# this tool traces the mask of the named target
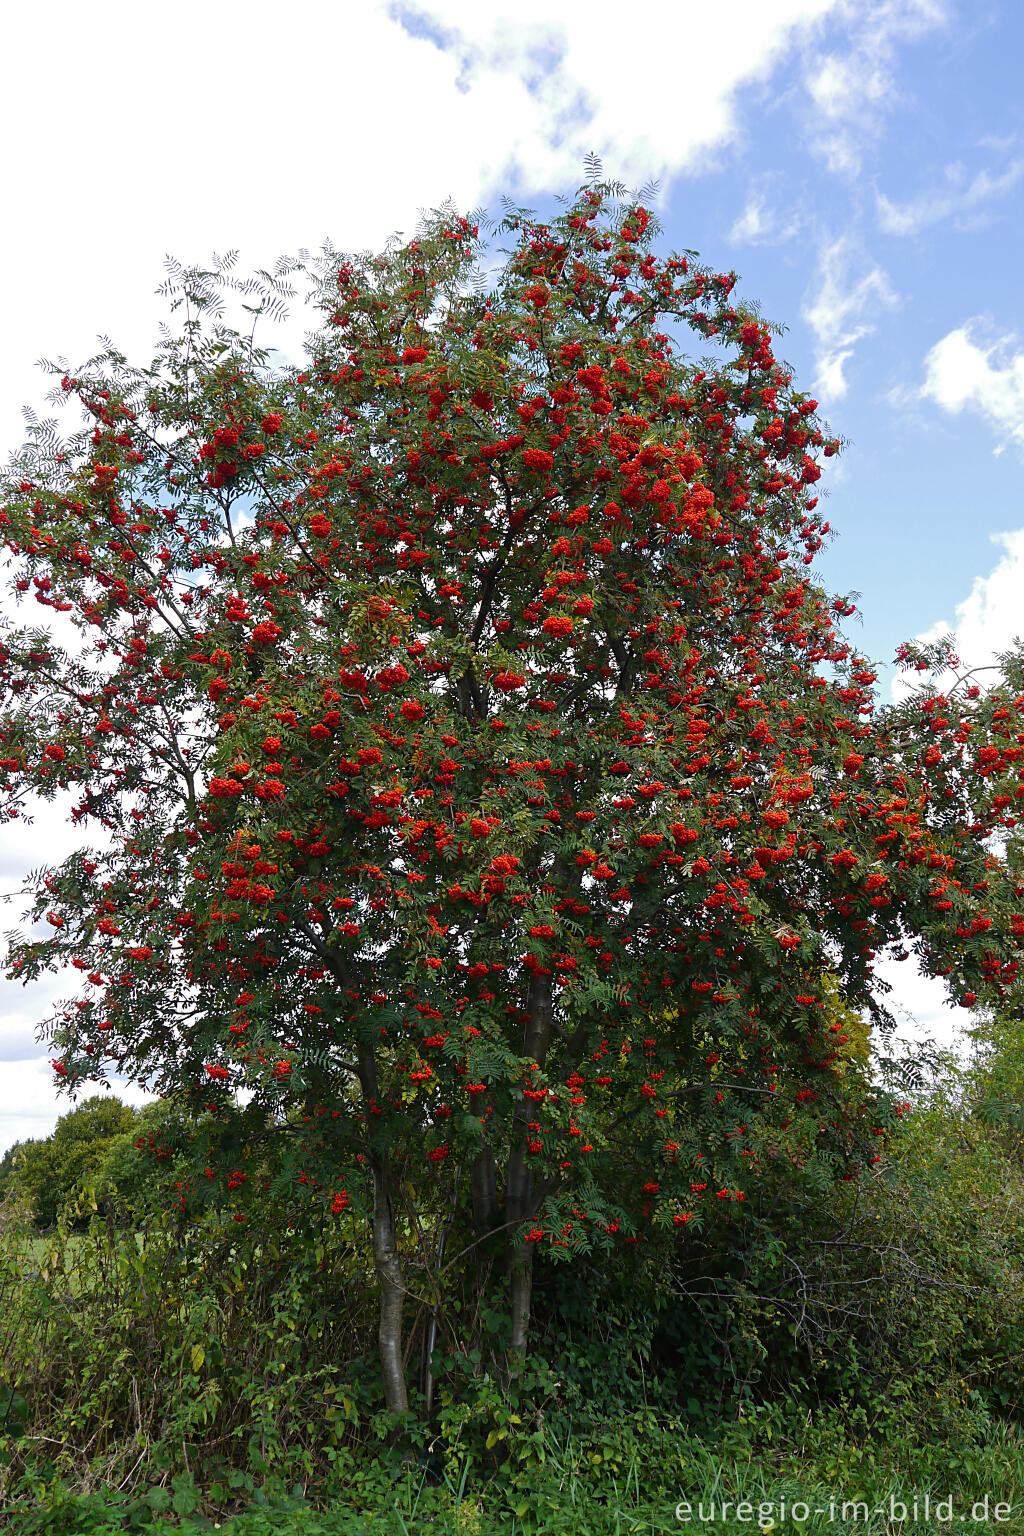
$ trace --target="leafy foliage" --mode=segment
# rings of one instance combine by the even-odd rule
[[[216,1519],[258,1501],[238,1527],[272,1521],[385,1520],[396,1506],[409,1526],[431,1517],[443,1531],[479,1517],[482,1529],[548,1530],[614,1527],[613,1511],[655,1511],[728,1478],[731,1491],[759,1486],[765,1499],[811,1487],[857,1497],[875,1488],[1001,1493],[1021,1487],[1020,1383],[1024,1312],[1021,1168],[997,1131],[971,1115],[950,1063],[944,1088],[906,1114],[870,1179],[837,1185],[816,1203],[794,1185],[789,1204],[681,1242],[666,1232],[623,1251],[614,1268],[585,1257],[572,1266],[541,1259],[536,1287],[534,1356],[514,1383],[494,1377],[485,1348],[453,1358],[441,1341],[434,1424],[412,1434],[406,1471],[379,1403],[381,1369],[374,1355],[373,1249],[364,1225],[346,1213],[328,1233],[296,1227],[258,1182],[248,1201],[249,1221],[154,1208],[139,1232],[109,1216],[76,1234],[65,1221],[45,1240],[8,1208],[0,1237],[0,1497],[14,1501],[26,1531],[131,1529],[203,1509]],[[483,1333],[508,1326],[499,1309],[484,1306]]]
[[[72,821],[103,836],[36,880],[35,930],[12,939],[10,971],[26,980],[71,964],[87,988],[50,1020],[55,1068],[71,1090],[116,1066],[223,1125],[222,1147],[263,1145],[273,1194],[300,1224],[356,1213],[371,1219],[386,1402],[407,1408],[405,1312],[415,1266],[425,1382],[440,1328],[461,1354],[472,1347],[448,1302],[506,1287],[504,1351],[514,1372],[527,1345],[533,1261],[615,1251],[682,1230],[708,1235],[801,1190],[812,1203],[871,1166],[894,1109],[849,1064],[836,1007],[887,1021],[875,958],[912,947],[959,1000],[996,1004],[1014,984],[1024,925],[1015,873],[989,840],[1015,838],[1024,678],[1013,656],[997,688],[913,689],[900,706],[876,711],[873,668],[837,628],[853,604],[825,593],[807,570],[828,531],[812,491],[837,443],[773,352],[771,328],[733,298],[737,278],[655,250],[657,224],[646,207],[593,179],[550,224],[511,208],[496,233],[511,244],[490,284],[474,281],[491,253],[469,221],[446,209],[381,254],[290,263],[244,290],[257,320],[301,273],[321,318],[302,368],[282,369],[219,316],[234,264],[169,272],[167,292],[181,319],[147,369],[110,349],[60,382],[93,424],[59,446],[42,429],[6,482],[2,516],[16,590],[72,622],[75,645],[40,627],[8,633],[0,653],[0,772],[9,816],[31,795],[79,794]],[[245,1214],[247,1170],[221,1161],[183,1181],[182,1202]],[[948,652],[905,649],[908,669],[947,666]]]

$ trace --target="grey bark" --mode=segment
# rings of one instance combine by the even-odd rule
[[[373,1155],[371,1159],[374,1185],[373,1226],[373,1248],[375,1268],[380,1288],[378,1339],[384,1384],[386,1407],[396,1413],[406,1413],[409,1406],[403,1367],[402,1319],[405,1290],[397,1246],[390,1174],[385,1159]]]
[[[397,1243],[391,1170],[386,1155],[376,1149],[370,1149],[370,1160],[373,1182],[372,1240],[375,1269],[380,1290],[378,1340],[387,1409],[397,1413],[407,1413],[409,1405],[403,1366],[402,1323],[405,1289]],[[378,1099],[379,1091],[376,1063],[372,1049],[368,1044],[360,1043],[358,1055],[358,1069],[364,1100],[367,1104]]]
[[[497,1210],[497,1192],[495,1160],[492,1148],[486,1145],[475,1157],[471,1170],[471,1191],[474,1222],[479,1232],[483,1234],[495,1223]]]
[[[521,1226],[535,1214],[533,1177],[527,1158],[528,1122],[531,1111],[521,1097],[513,1116],[512,1138],[506,1184],[506,1215],[510,1224],[509,1249],[510,1307],[511,1327],[509,1348],[512,1374],[518,1373],[528,1340],[531,1311],[534,1245],[524,1240]],[[532,977],[529,989],[524,1054],[543,1068],[550,1040],[552,1025],[552,987],[550,975]]]

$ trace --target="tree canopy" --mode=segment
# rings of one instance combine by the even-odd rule
[[[278,1140],[277,1187],[331,1219],[348,1210],[370,1216],[381,1295],[381,1349],[388,1406],[404,1409],[402,1231],[414,1230],[439,1285],[448,1232],[503,1260],[514,1358],[527,1345],[533,1256],[641,1241],[647,1228],[735,1220],[784,1181],[856,1178],[894,1111],[850,1065],[843,1006],[886,1020],[877,957],[914,951],[959,1001],[998,1000],[1015,981],[1024,926],[1013,844],[1023,776],[1021,660],[1008,657],[998,687],[911,690],[901,706],[877,707],[875,669],[839,627],[854,605],[825,592],[809,571],[827,533],[815,486],[839,444],[773,351],[772,329],[736,297],[736,277],[657,250],[657,220],[636,201],[590,185],[550,221],[511,211],[491,246],[470,221],[443,210],[380,254],[287,264],[247,291],[260,311],[300,276],[319,316],[302,366],[285,368],[217,316],[227,272],[175,271],[169,291],[180,321],[145,368],[110,349],[60,380],[91,425],[65,440],[42,433],[7,477],[0,516],[16,588],[75,626],[10,629],[0,649],[0,780],[9,817],[27,796],[75,790],[74,826],[97,840],[38,876],[33,929],[12,942],[10,970],[27,981],[63,964],[81,971],[84,990],[50,1020],[55,1069],[70,1088],[116,1069]],[[224,1199],[224,1167],[187,1191],[191,1200]],[[902,661],[923,672],[948,656],[906,647]]]

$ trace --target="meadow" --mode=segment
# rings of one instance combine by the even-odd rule
[[[620,1274],[545,1266],[538,1281],[538,1341],[528,1369],[511,1386],[494,1371],[501,1339],[471,1359],[437,1347],[433,1412],[399,1422],[381,1407],[371,1260],[363,1224],[347,1216],[327,1232],[289,1231],[285,1212],[266,1201],[246,1224],[212,1214],[192,1221],[158,1208],[132,1212],[114,1189],[100,1190],[96,1213],[68,1205],[54,1230],[39,1233],[26,1200],[8,1190],[0,1249],[0,1366],[5,1394],[0,1448],[7,1527],[29,1536],[219,1530],[244,1536],[392,1533],[571,1533],[800,1531],[927,1532],[976,1524],[1023,1531],[1024,1181],[1016,1129],[991,1119],[976,1066],[953,1098],[937,1089],[920,1100],[869,1188],[774,1219],[772,1242],[725,1233],[637,1255]]]

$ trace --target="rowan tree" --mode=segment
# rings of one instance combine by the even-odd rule
[[[847,1066],[837,1003],[884,1018],[876,957],[912,947],[959,1001],[996,998],[1014,982],[1024,917],[994,831],[1014,838],[1024,680],[1013,657],[996,689],[916,690],[898,709],[876,710],[876,671],[839,630],[853,603],[826,595],[808,570],[829,529],[816,506],[821,463],[840,447],[774,354],[771,329],[735,297],[736,277],[659,251],[653,215],[604,186],[588,186],[554,219],[510,212],[491,243],[449,210],[376,256],[324,258],[262,275],[251,308],[272,308],[298,273],[320,315],[301,367],[282,367],[216,314],[225,272],[175,271],[168,291],[180,321],[145,368],[110,350],[60,380],[91,425],[64,440],[42,431],[7,479],[2,517],[15,590],[66,619],[4,635],[1,761],[9,817],[27,796],[75,790],[74,828],[97,838],[37,878],[34,929],[12,942],[10,970],[27,981],[70,964],[84,985],[49,1021],[56,1070],[70,1090],[112,1068],[225,1117],[245,1088],[249,1119],[292,1148],[275,1177],[331,1220],[348,1210],[368,1216],[381,1297],[380,1346],[387,1405],[405,1410],[403,1250],[420,1255],[436,1304],[453,1261],[451,1231],[506,1274],[510,1359],[527,1347],[533,1259],[641,1241],[649,1229],[738,1219],[782,1171],[822,1189],[875,1159],[889,1110]],[[240,1184],[221,1166],[184,1193],[195,1202]],[[911,669],[948,660],[907,650]]]

